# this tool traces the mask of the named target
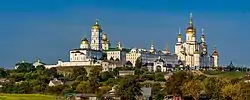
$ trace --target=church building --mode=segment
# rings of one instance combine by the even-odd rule
[[[183,62],[185,66],[187,66],[194,67],[194,66],[198,67],[207,66],[211,66],[218,67],[219,65],[219,55],[215,47],[214,51],[210,56],[207,50],[207,44],[205,40],[204,29],[201,29],[201,33],[200,40],[197,39],[196,27],[195,26],[193,23],[193,17],[191,12],[190,16],[190,19],[188,28],[186,30],[186,39],[184,42],[180,29],[179,30],[178,36],[177,38],[177,42],[175,46],[175,55],[176,53],[178,55],[178,59]]]

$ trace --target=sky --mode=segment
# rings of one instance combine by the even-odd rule
[[[194,23],[197,29],[197,36],[201,35],[201,30],[203,27],[209,52],[211,53],[214,46],[216,46],[220,56],[220,65],[227,65],[231,60],[236,64],[241,65],[250,66],[250,51],[249,27],[250,25],[250,1],[246,0],[161,0],[79,0],[2,0],[0,4],[0,66],[6,68],[13,68],[15,64],[23,60],[33,62],[39,59],[45,63],[51,64],[56,63],[59,58],[65,61],[69,61],[69,50],[79,47],[81,39],[86,35],[90,40],[90,29],[97,18],[105,33],[106,32],[108,34],[108,38],[111,40],[112,46],[116,45],[118,41],[121,41],[124,46],[128,48],[134,47],[143,48],[149,48],[151,41],[154,41],[155,47],[158,49],[164,49],[168,45],[171,52],[174,52],[174,46],[177,40],[178,30],[180,26],[183,35],[185,35],[185,31],[188,26],[189,17],[189,13],[193,12]]]

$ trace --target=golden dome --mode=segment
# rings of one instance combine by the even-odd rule
[[[88,41],[86,37],[85,36],[81,42],[83,44],[88,44]]]
[[[104,33],[102,36],[102,40],[105,41],[109,40],[107,38],[107,34]]]
[[[98,23],[98,21],[97,19],[95,23],[92,27],[92,29],[101,29],[101,27]]]
[[[180,34],[178,34],[178,38],[182,38],[182,35]]]
[[[189,26],[186,31],[186,34],[194,34],[196,30],[193,24],[193,20],[192,13],[190,13],[190,17]]]
[[[178,38],[182,38],[181,31],[180,27],[179,26]]]

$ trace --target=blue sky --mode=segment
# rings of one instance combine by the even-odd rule
[[[188,25],[189,13],[192,12],[194,17],[194,23],[197,28],[197,34],[201,35],[201,28],[204,28],[207,42],[209,46],[209,51],[212,52],[214,44],[216,45],[220,54],[220,62],[224,65],[229,63],[229,61],[233,61],[238,64],[246,65],[250,65],[249,59],[250,51],[250,41],[249,37],[250,15],[250,1],[244,0],[187,0],[118,0],[91,0],[2,0],[0,3],[0,43],[1,47],[0,52],[0,66],[7,68],[13,68],[13,65],[21,60],[32,61],[39,59],[46,63],[56,63],[57,59],[68,60],[69,50],[73,48],[78,48],[81,40],[85,33],[89,38],[90,34],[90,29],[93,24],[95,19],[98,18],[101,25],[114,46],[117,41],[121,41],[125,47],[135,47],[148,48],[152,40],[153,40],[157,49],[164,49],[167,43],[173,53],[174,49],[174,45],[176,40],[178,28],[181,27],[183,36],[184,32]]]

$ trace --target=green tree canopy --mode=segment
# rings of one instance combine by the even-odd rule
[[[125,77],[121,79],[121,80],[118,84],[118,85],[115,89],[118,96],[121,96],[121,99],[124,100],[136,100],[136,97],[140,96],[141,94],[142,96],[142,92],[139,82],[139,77],[133,76],[129,76],[129,75]]]
[[[36,70],[35,69],[35,68],[31,63],[27,63],[26,62],[22,63],[18,63],[16,64],[17,68],[16,70],[19,72],[28,72]]]
[[[135,63],[135,68],[136,68],[140,69],[142,65],[141,59],[142,58],[138,57]]]

